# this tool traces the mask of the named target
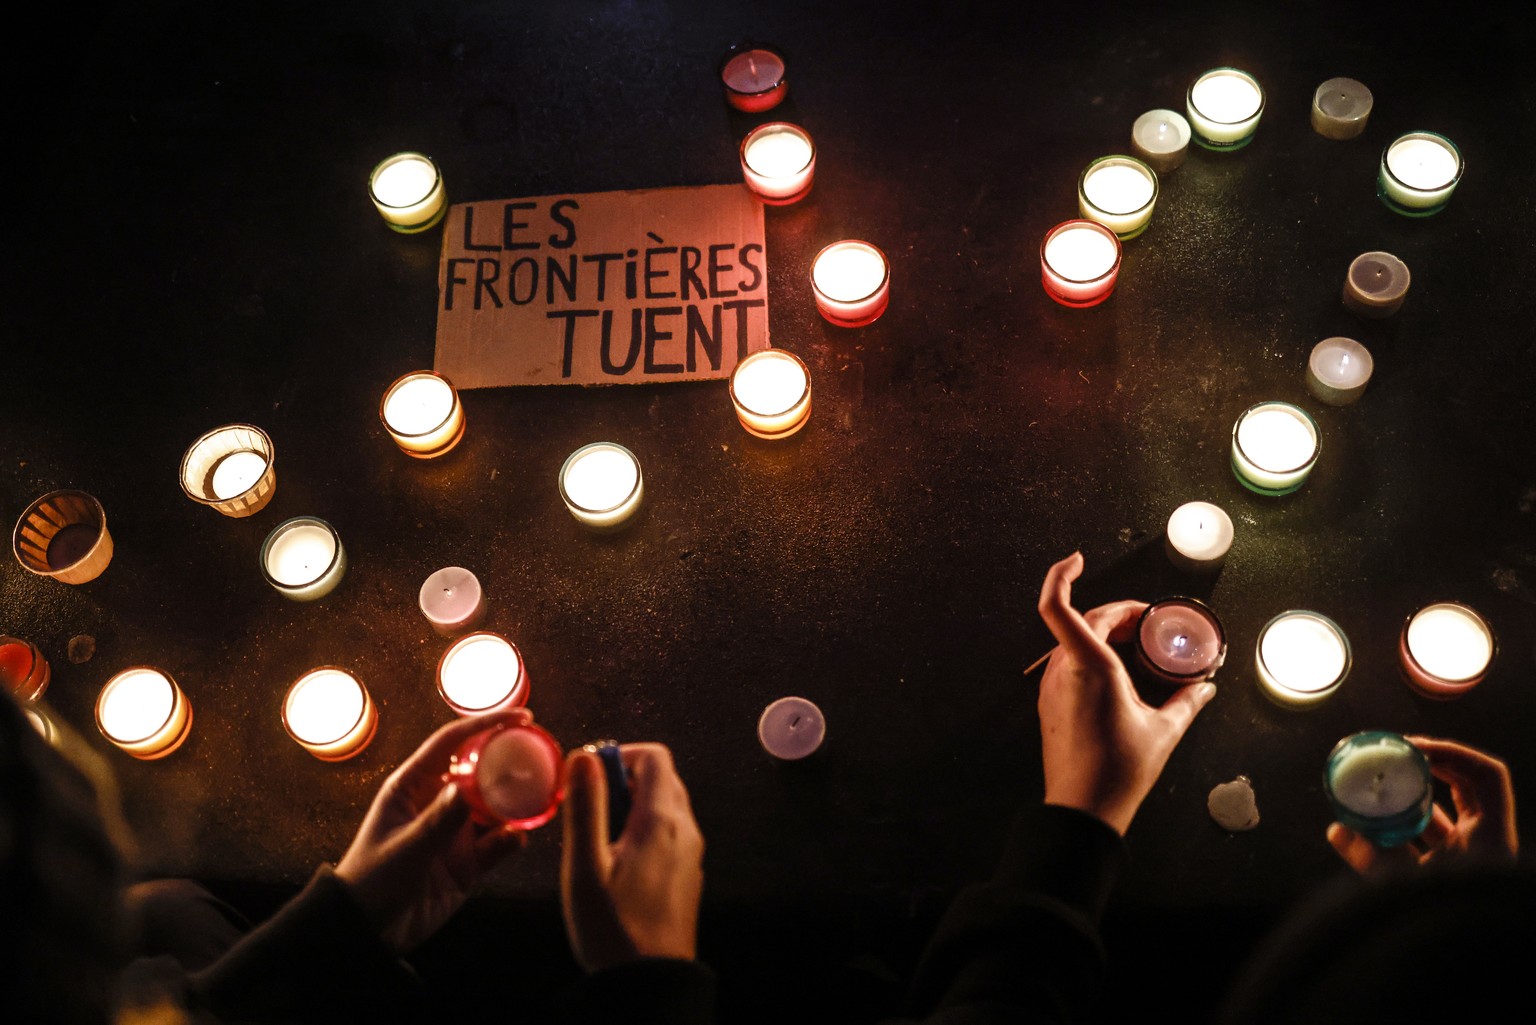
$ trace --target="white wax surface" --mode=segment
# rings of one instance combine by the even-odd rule
[[[1263,99],[1260,90],[1247,78],[1231,72],[1218,72],[1198,81],[1191,89],[1190,101],[1198,112],[1212,121],[1228,124],[1241,122],[1251,117],[1259,111]]]
[[[722,71],[722,80],[733,90],[744,93],[758,93],[771,89],[782,81],[785,68],[783,61],[770,50],[755,49],[737,55],[727,62]]]
[[[799,401],[806,391],[807,381],[805,370],[793,359],[765,350],[769,354],[742,365],[734,377],[732,385],[736,399],[749,411],[764,416],[774,416],[787,412]]]
[[[784,697],[770,704],[760,718],[758,729],[760,742],[768,753],[780,759],[793,760],[806,757],[818,749],[824,740],[826,729],[825,719],[819,707],[809,700],[798,697]]]
[[[385,401],[383,414],[385,422],[392,430],[404,435],[423,435],[440,426],[448,419],[454,405],[454,395],[452,387],[440,378],[429,376],[409,378],[390,392]]]
[[[1222,558],[1228,552],[1234,536],[1233,523],[1226,512],[1214,504],[1195,501],[1179,506],[1170,517],[1167,528],[1167,537],[1177,551],[1189,559],[1197,561],[1210,561]]]
[[[1281,408],[1267,408],[1258,410],[1244,417],[1237,430],[1237,440],[1244,456],[1260,469],[1271,472],[1284,472],[1302,467],[1312,457],[1317,445],[1316,439],[1305,423],[1288,410]]]
[[[1493,655],[1493,640],[1485,625],[1467,610],[1453,605],[1429,606],[1417,614],[1408,626],[1407,643],[1414,660],[1430,675],[1442,680],[1455,681],[1475,678],[1486,669]]]
[[[584,510],[605,511],[616,508],[632,495],[641,475],[638,463],[630,454],[616,448],[599,447],[588,449],[567,466],[563,480],[565,492],[571,501]]]
[[[333,669],[321,669],[306,675],[293,688],[287,698],[285,708],[287,725],[298,738],[310,744],[327,744],[341,739],[361,720],[365,703],[362,684],[346,672]]]
[[[1044,258],[1051,269],[1067,280],[1082,282],[1094,280],[1108,273],[1114,266],[1118,255],[1114,242],[1099,231],[1086,227],[1072,227],[1058,233],[1045,245]]]
[[[1309,370],[1323,383],[1336,389],[1351,389],[1359,387],[1367,383],[1373,371],[1373,358],[1363,345],[1352,339],[1341,337],[1323,339],[1314,348],[1309,359]]]
[[[1334,78],[1323,83],[1317,90],[1314,97],[1314,104],[1321,113],[1332,119],[1347,121],[1354,121],[1369,115],[1373,105],[1373,97],[1369,89],[1359,82],[1348,78]]]
[[[1259,639],[1259,656],[1276,684],[1287,690],[1303,693],[1310,693],[1323,690],[1336,681],[1344,671],[1347,661],[1347,653],[1345,641],[1328,624],[1313,616],[1299,614],[1283,618],[1273,623]]]
[[[388,165],[373,179],[372,188],[374,195],[380,203],[393,207],[406,207],[422,202],[431,192],[437,180],[437,172],[431,163],[419,157],[405,157]]]
[[[337,543],[335,536],[323,527],[313,524],[301,524],[285,531],[270,546],[266,559],[266,568],[271,577],[279,583],[290,587],[307,584],[319,579],[331,565],[336,555]]]
[[[451,625],[461,623],[471,618],[481,605],[483,594],[479,581],[470,570],[460,567],[446,567],[435,572],[426,579],[419,593],[419,606],[428,620],[438,625]]]
[[[813,150],[810,141],[798,132],[780,130],[766,133],[754,139],[745,149],[744,158],[749,169],[755,173],[766,178],[781,178],[797,174],[806,168],[812,157]]]
[[[445,695],[457,706],[471,710],[488,709],[505,700],[514,689],[520,675],[520,660],[512,646],[505,639],[492,635],[473,635],[453,645],[445,658],[440,671],[440,684]]]
[[[171,716],[175,700],[173,686],[169,679],[158,671],[146,668],[126,671],[110,682],[100,704],[100,719],[103,729],[115,740],[126,743],[134,743],[148,739],[165,726]]]
[[[1132,136],[1134,141],[1150,154],[1166,154],[1175,153],[1187,147],[1191,133],[1190,125],[1184,116],[1172,110],[1158,109],[1147,112],[1139,117],[1133,125]]]
[[[545,740],[530,730],[511,727],[493,736],[481,749],[476,768],[476,784],[487,809],[503,820],[527,819],[539,815],[549,807],[557,786],[558,769],[553,752]]]
[[[211,483],[211,488],[215,498],[222,500],[233,498],[245,493],[258,481],[265,472],[268,464],[266,459],[256,451],[246,450],[232,453],[219,461],[214,470]]]
[[[1109,164],[1091,171],[1084,179],[1083,188],[1086,198],[1096,207],[1111,214],[1127,214],[1143,208],[1153,197],[1154,183],[1136,168],[1122,164]]]
[[[1343,805],[1358,814],[1371,817],[1384,817],[1399,814],[1412,807],[1423,798],[1426,785],[1424,774],[1413,752],[1392,744],[1383,743],[1364,747],[1344,753],[1334,765],[1331,774],[1331,789],[1336,799]]]
[[[877,291],[886,276],[886,262],[880,254],[869,246],[854,241],[831,247],[820,255],[812,269],[812,278],[817,288],[829,298],[842,302],[853,302],[868,297]]]
[[[1459,161],[1457,155],[1440,142],[1426,138],[1408,138],[1395,143],[1387,151],[1386,162],[1392,174],[1404,184],[1419,190],[1434,190],[1449,185],[1456,176]]]

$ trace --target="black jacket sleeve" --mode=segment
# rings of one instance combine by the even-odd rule
[[[606,969],[587,976],[559,1005],[559,1020],[574,1025],[590,1025],[594,1022],[621,1022],[625,1025],[708,1025],[715,1020],[716,979],[713,971],[700,962],[657,958],[643,960]]]

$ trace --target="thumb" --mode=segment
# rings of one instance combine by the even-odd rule
[[[1342,859],[1358,873],[1363,875],[1368,873],[1376,863],[1378,850],[1370,841],[1343,824],[1334,821],[1327,829],[1326,838]]]
[[[410,848],[446,848],[470,816],[470,809],[462,798],[457,784],[450,783],[441,788],[431,804],[414,818],[402,832],[401,845]]]
[[[1164,703],[1157,713],[1169,727],[1174,745],[1181,739],[1197,715],[1215,696],[1217,689],[1214,683],[1204,682],[1183,687]]]
[[[606,882],[612,862],[607,837],[608,796],[602,768],[596,755],[584,750],[575,750],[567,757],[567,792],[562,812],[564,823],[564,837],[562,867],[568,879],[582,882]]]

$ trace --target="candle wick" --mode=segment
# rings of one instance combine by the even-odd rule
[[[797,727],[802,717],[797,714],[791,721],[789,725],[792,730]]]

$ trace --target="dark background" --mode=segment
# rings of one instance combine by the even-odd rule
[[[159,4],[63,11],[14,41],[9,265],[3,308],[0,505],[10,524],[43,491],[78,486],[102,500],[118,552],[102,578],[75,588],[1,566],[0,630],[34,640],[53,664],[53,709],[110,754],[147,871],[206,878],[262,907],[341,854],[380,780],[449,714],[431,683],[444,644],[415,608],[421,580],[449,563],[476,571],[491,603],[487,627],[515,639],[529,660],[537,718],[567,745],[606,735],[671,745],[708,841],[703,955],[725,968],[738,1018],[803,1015],[807,972],[872,946],[907,956],[953,889],[989,870],[1012,811],[1041,794],[1034,682],[1019,672],[1053,643],[1034,610],[1043,572],[1075,548],[1088,560],[1077,603],[1194,593],[1216,607],[1233,647],[1218,693],[1176,752],[1128,836],[1133,856],[1109,924],[1124,979],[1164,971],[1168,939],[1216,964],[1242,952],[1237,937],[1336,871],[1320,768],[1338,738],[1371,727],[1457,738],[1509,758],[1518,790],[1536,785],[1529,749],[1536,715],[1536,350],[1531,329],[1533,110],[1525,21],[1482,14],[1424,23],[1382,7],[931,4],[393,3],[362,5]],[[816,186],[803,203],[766,212],[772,341],[810,364],[816,409],[802,434],[775,444],[748,437],[731,414],[724,383],[466,391],[467,437],[449,457],[422,463],[397,451],[376,416],[388,382],[432,362],[439,232],[399,237],[371,209],[365,180],[383,155],[420,149],[442,166],[452,201],[739,181],[739,138],[769,118],[800,122],[818,142]],[[1076,176],[1093,157],[1128,150],[1130,123],[1147,108],[1182,108],[1189,81],[1223,63],[1255,73],[1268,95],[1255,141],[1235,154],[1192,153],[1163,183],[1151,229],[1128,244],[1114,298],[1086,312],[1054,305],[1039,287],[1039,239],[1076,210]],[[486,881],[483,894],[422,953],[455,999],[552,989],[573,971],[558,931],[558,825]],[[1491,620],[1501,649],[1487,681],[1455,704],[1421,700],[1398,676],[1396,635],[1412,609],[1454,597]],[[1313,711],[1279,709],[1258,692],[1251,661],[1259,627],[1294,607],[1323,611],[1348,632],[1356,662],[1340,693]],[[226,519],[185,499],[176,481],[181,452],[204,430],[234,420],[262,425],[277,445],[277,497],[251,520]],[[299,672],[327,662],[352,668],[380,703],[381,729],[364,755],[336,766],[313,760],[283,734],[278,701]],[[95,736],[91,706],[108,676],[136,662],[170,671],[194,704],[194,733],[172,758],[139,764]],[[1254,401],[1295,400],[1318,419],[1323,455],[1301,492],[1278,499],[1247,493],[1227,466],[1231,422]],[[614,538],[585,534],[562,508],[554,478],[568,452],[593,439],[621,442],[641,458],[649,500],[640,520]],[[812,254],[839,237],[868,238],[892,259],[891,310],[866,329],[834,329],[817,315],[806,281]],[[338,591],[314,605],[286,602],[261,580],[256,551],[275,523],[309,513],[336,524],[352,564]],[[1423,221],[1392,214],[1373,195],[1384,144],[1417,128],[1451,136],[1468,168],[1447,210]],[[1226,507],[1238,536],[1218,580],[1179,575],[1161,553],[1167,514],[1193,498]],[[789,54],[790,100],[760,117],[724,105],[714,67],[727,45],[751,36]],[[1336,333],[1364,341],[1377,371],[1362,401],[1336,410],[1310,399],[1302,377],[1311,346]],[[1356,319],[1338,301],[1348,261],[1372,248],[1397,253],[1414,275],[1406,307],[1384,322]],[[775,765],[754,738],[761,708],[791,692],[822,705],[830,739],[810,763]],[[1377,104],[1362,138],[1334,143],[1309,129],[1311,91],[1336,74],[1369,84]],[[1206,792],[1241,773],[1254,780],[1262,824],[1229,836],[1206,815]],[[64,653],[73,635],[93,635],[97,654],[77,666]],[[539,973],[488,966],[539,959]]]

